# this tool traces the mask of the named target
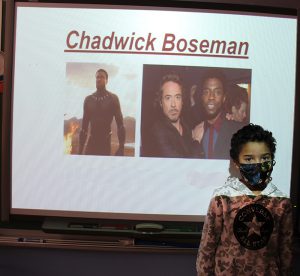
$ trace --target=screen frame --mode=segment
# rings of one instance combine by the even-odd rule
[[[195,222],[194,216],[182,216],[131,214],[94,213],[80,212],[73,212],[38,210],[19,210],[16,215],[11,210],[11,143],[12,121],[12,96],[10,92],[14,89],[12,81],[13,77],[14,28],[15,4],[20,2],[27,3],[31,1],[6,1],[5,32],[5,77],[3,98],[2,137],[2,162],[1,167],[2,171],[1,178],[1,204],[0,221],[9,221],[23,217],[38,219],[42,219],[46,217],[55,217],[94,218],[120,220],[125,217],[126,220],[143,221],[166,221]],[[91,1],[85,1],[84,4],[98,4],[103,5],[128,7],[132,8],[135,4],[138,8],[159,8],[176,9],[180,8],[187,9],[200,9],[210,11],[227,11],[231,13],[248,13],[248,12],[273,16],[277,15],[281,17],[288,16],[297,16],[298,31],[299,29],[299,13],[296,9],[248,5],[211,3],[194,1],[163,1],[146,4],[139,1],[128,2],[118,1]],[[298,186],[299,176],[298,168],[300,161],[300,147],[294,142],[293,146],[292,168],[290,196],[294,209],[295,226],[297,231],[300,232],[300,221],[298,218],[299,212],[297,207],[300,203],[300,198]],[[296,104],[300,98],[299,62],[300,64],[299,51],[299,33],[297,39],[296,89],[295,100]],[[300,137],[299,124],[300,126],[300,111],[295,108],[294,125],[294,136],[293,138],[296,142]],[[41,3],[50,3],[83,4],[83,1],[53,1],[38,1]],[[204,221],[205,216],[199,216],[199,223]]]

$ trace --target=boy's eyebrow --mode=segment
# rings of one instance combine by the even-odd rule
[[[252,154],[244,154],[243,157],[251,157],[254,155]],[[271,155],[271,153],[264,153],[260,156],[267,156]]]

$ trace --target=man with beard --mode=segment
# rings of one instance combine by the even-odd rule
[[[183,87],[179,76],[173,74],[169,74],[163,77],[159,91],[156,99],[161,111],[161,115],[157,121],[154,124],[152,128],[152,143],[151,156],[160,157],[172,157],[183,158],[200,157],[202,152],[200,142],[200,137],[197,142],[197,137],[192,138],[192,131],[182,120],[181,116],[183,105]]]
[[[226,97],[226,87],[227,85],[225,77],[221,71],[216,69],[211,70],[207,71],[202,80],[202,83],[200,91],[200,102],[204,112],[205,120],[198,125],[194,130],[199,129],[197,130],[204,134],[201,140],[203,149],[205,154],[205,158],[210,159],[230,159],[229,154],[230,141],[233,133],[234,133],[243,126],[243,124],[226,119],[224,112],[224,104]]]
[[[85,98],[81,132],[80,133],[79,144],[80,142],[79,151],[80,154],[93,155],[111,155],[111,124],[114,117],[117,125],[117,134],[119,143],[119,147],[115,154],[120,156],[124,155],[125,131],[123,123],[123,118],[118,97],[114,94],[106,90],[106,85],[108,81],[108,73],[103,69],[99,69],[96,73],[96,85],[97,91]],[[88,138],[88,128],[90,129]]]

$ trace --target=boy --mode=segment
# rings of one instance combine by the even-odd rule
[[[249,124],[235,133],[231,140],[230,155],[235,166],[240,172],[241,178],[230,177],[223,187],[216,190],[210,204],[207,216],[205,221],[196,265],[198,275],[257,275],[290,275],[292,232],[292,209],[290,201],[271,181],[271,176],[276,148],[276,141],[270,132],[257,125]]]

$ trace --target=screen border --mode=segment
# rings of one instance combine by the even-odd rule
[[[124,214],[76,212],[53,211],[45,210],[15,209],[12,213],[11,206],[11,154],[12,96],[10,92],[13,90],[13,63],[14,41],[14,24],[15,8],[16,4],[29,5],[34,5],[38,4],[47,5],[65,4],[84,5],[88,4],[93,5],[106,5],[116,7],[130,8],[134,7],[142,9],[160,9],[164,8],[169,9],[185,9],[212,11],[245,14],[249,13],[258,15],[286,17],[297,17],[298,31],[300,26],[299,19],[299,10],[291,8],[268,7],[264,6],[234,4],[226,3],[211,3],[195,1],[156,1],[146,4],[140,1],[100,1],[83,1],[78,0],[62,1],[56,1],[46,0],[37,2],[23,1],[6,1],[5,12],[5,77],[3,98],[2,137],[1,176],[0,221],[10,221],[23,216],[35,218],[54,217],[73,217],[111,219],[117,220],[122,219],[146,221],[159,221],[204,222],[205,216],[154,215],[136,214]],[[300,234],[300,223],[298,206],[300,203],[300,198],[298,184],[299,180],[300,146],[296,143],[300,138],[300,110],[295,109],[293,147],[292,168],[290,196],[294,209],[294,215],[295,228]],[[295,103],[299,102],[300,96],[300,87],[299,66],[300,62],[299,47],[300,38],[298,32],[297,37],[296,91],[295,98]]]

